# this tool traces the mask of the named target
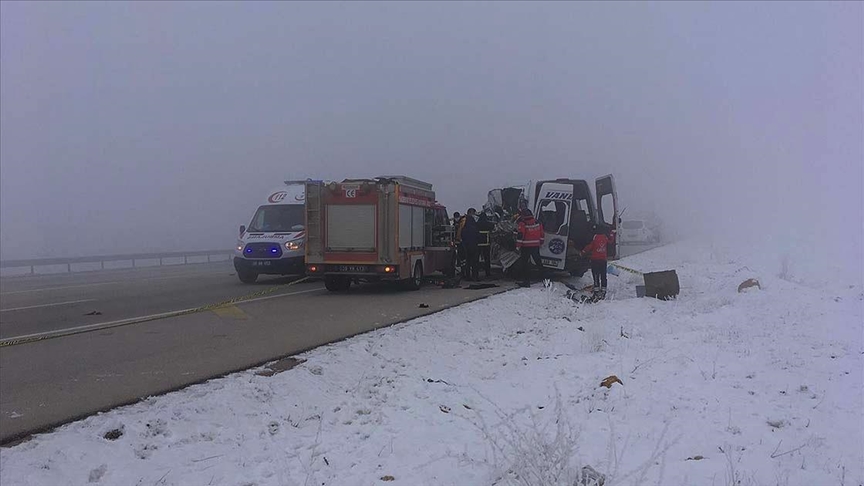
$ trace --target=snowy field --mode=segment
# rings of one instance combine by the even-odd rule
[[[838,282],[828,287],[756,267],[694,244],[678,244],[628,258],[622,263],[641,270],[677,269],[683,287],[679,300],[670,302],[634,298],[635,276],[610,276],[610,300],[594,305],[576,305],[563,297],[564,287],[521,289],[305,353],[297,367],[268,377],[249,370],[76,422],[0,452],[0,485],[17,485],[380,485],[590,485],[581,476],[586,465],[604,476],[605,485],[861,485],[864,481],[862,287]],[[759,279],[763,288],[737,293],[737,285],[751,276]],[[620,380],[607,388],[599,384],[612,374]]]

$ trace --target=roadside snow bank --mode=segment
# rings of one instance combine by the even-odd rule
[[[310,351],[298,367],[266,378],[247,371],[86,419],[0,452],[0,483],[7,485],[107,484],[112,485],[372,485],[574,484],[586,465],[606,475],[606,484],[717,485],[771,485],[862,484],[864,475],[862,288],[854,287],[832,292],[805,287],[715,257],[711,250],[682,243],[635,256],[622,263],[643,271],[677,268],[683,288],[679,300],[670,302],[633,298],[635,276],[610,277],[610,300],[580,307],[563,298],[563,288],[518,290]],[[759,279],[763,289],[737,293],[737,285],[751,276]],[[599,384],[612,374],[621,380],[607,388]]]
[[[772,276],[807,287],[834,290],[847,288],[851,285],[858,287],[864,286],[864,255],[861,251],[861,246],[842,240],[846,245],[832,240],[830,245],[825,245],[825,237],[817,234],[806,233],[781,237],[765,235],[757,235],[745,238],[738,238],[733,242],[724,242],[720,240],[701,240],[697,237],[680,244],[696,248],[706,249],[706,262],[725,263],[752,268],[767,276]]]

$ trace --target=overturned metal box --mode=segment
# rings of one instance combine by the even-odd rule
[[[643,273],[644,281],[644,296],[656,298],[660,300],[668,300],[677,296],[680,291],[679,279],[675,270],[669,270],[665,271]]]

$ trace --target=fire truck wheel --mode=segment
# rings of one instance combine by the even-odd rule
[[[350,280],[346,278],[338,276],[325,276],[324,279],[325,288],[329,291],[333,292],[337,291],[346,290],[350,285]]]
[[[407,285],[409,290],[418,290],[421,288],[423,277],[423,267],[421,261],[417,261],[415,265],[413,270],[412,277],[408,280]]]
[[[242,272],[238,272],[238,277],[240,281],[244,283],[249,284],[255,283],[258,277],[258,274],[254,272],[248,272],[244,271]]]

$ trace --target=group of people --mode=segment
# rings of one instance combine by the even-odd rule
[[[481,257],[483,263],[482,267],[488,279],[491,272],[491,234],[494,229],[494,224],[485,212],[478,216],[475,208],[469,208],[466,215],[462,216],[458,212],[454,213],[454,224],[456,228],[456,237],[458,257],[465,260],[463,276],[468,280],[479,280]],[[530,209],[524,208],[518,214],[517,224],[516,247],[520,254],[516,268],[519,286],[530,287],[531,262],[535,265],[544,279],[547,274],[539,251],[544,242],[545,232],[542,223],[536,219]],[[607,287],[607,248],[614,236],[609,233],[608,228],[595,224],[592,229],[594,234],[591,242],[580,251],[581,256],[589,257],[594,284],[594,299],[604,299]]]

